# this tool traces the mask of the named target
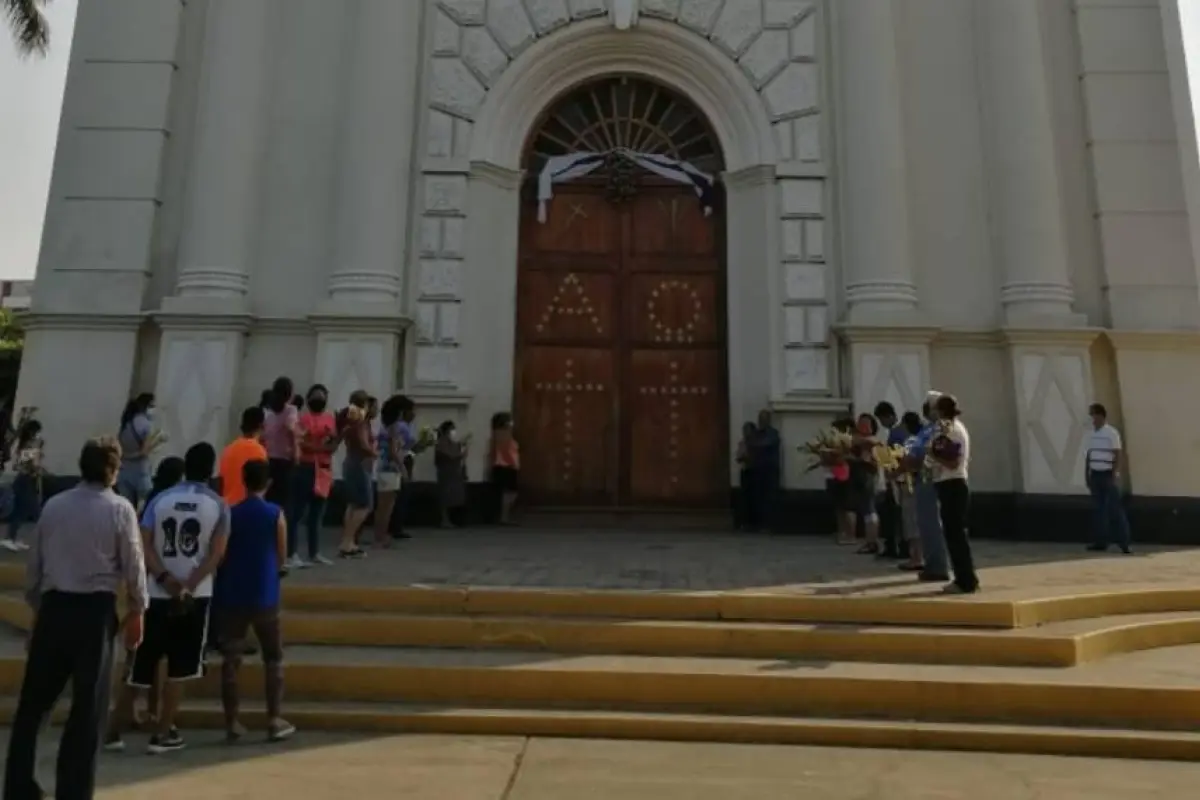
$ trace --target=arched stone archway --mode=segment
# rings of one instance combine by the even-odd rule
[[[826,166],[823,159],[815,2],[770,4],[773,10],[743,31],[722,14],[706,20],[691,17],[643,18],[636,29],[617,32],[605,18],[532,22],[523,39],[486,16],[455,17],[444,3],[441,35],[434,37],[445,61],[433,63],[420,235],[420,262],[410,294],[417,298],[417,342],[409,366],[409,382],[470,396],[469,425],[482,433],[489,415],[512,402],[520,173],[522,145],[550,101],[572,88],[602,76],[625,75],[653,80],[686,97],[706,116],[721,144],[728,170],[722,175],[728,210],[725,258],[730,273],[726,304],[729,338],[730,431],[771,402],[792,393],[829,395],[831,383],[826,306],[832,282],[825,275]]]

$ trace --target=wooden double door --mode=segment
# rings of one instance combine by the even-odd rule
[[[719,215],[705,216],[691,188],[667,183],[640,186],[636,195],[614,204],[603,186],[580,183],[557,186],[545,223],[537,222],[536,203],[528,200],[522,210],[518,291],[515,411],[522,448],[522,495],[534,503],[546,506],[697,507],[728,503],[728,406],[724,273]]]

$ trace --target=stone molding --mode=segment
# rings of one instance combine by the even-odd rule
[[[354,333],[398,335],[412,325],[412,319],[397,310],[393,313],[381,313],[379,309],[372,309],[366,313],[352,309],[347,309],[338,313],[330,311],[320,311],[312,313],[306,319],[317,333]]]
[[[773,398],[766,404],[773,413],[788,414],[826,414],[849,413],[853,405],[851,398],[823,396],[815,396],[809,397],[791,395],[784,397]]]
[[[253,315],[238,313],[193,313],[175,312],[165,309],[150,313],[150,317],[161,331],[210,331],[245,334],[249,332],[254,320]]]
[[[721,177],[726,186],[734,188],[750,187],[773,183],[777,178],[775,165],[769,164],[760,164],[751,166],[732,172],[724,172]]]
[[[40,330],[80,330],[131,331],[138,330],[146,323],[147,317],[143,314],[102,314],[86,313],[25,311],[15,315],[25,332]]]
[[[1200,331],[1160,331],[1106,330],[1102,333],[1116,350],[1151,351],[1200,351]]]
[[[834,327],[835,332],[850,344],[928,345],[934,342],[941,332],[939,328],[916,325],[871,325],[843,324]]]

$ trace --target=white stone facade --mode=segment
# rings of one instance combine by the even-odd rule
[[[338,400],[359,386],[381,395],[400,388],[417,398],[429,423],[453,416],[483,437],[490,415],[512,404],[520,170],[527,138],[552,99],[592,79],[626,74],[658,82],[689,98],[713,127],[726,164],[730,438],[762,406],[776,409],[788,441],[798,444],[835,412],[884,399],[914,409],[930,385],[959,394],[976,437],[975,484],[988,492],[1081,493],[1082,428],[1091,399],[1106,401],[1127,436],[1133,490],[1144,495],[1200,495],[1200,476],[1184,465],[1192,443],[1164,443],[1156,434],[1162,419],[1200,389],[1199,169],[1176,0],[348,0],[107,0],[81,3],[18,400],[43,410],[51,469],[70,473],[82,437],[111,430],[131,392],[155,390],[173,443],[228,439],[239,414],[277,374],[327,383]],[[791,487],[816,486],[793,452],[786,480]]]

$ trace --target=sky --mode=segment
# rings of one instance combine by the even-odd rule
[[[5,121],[0,126],[0,280],[20,280],[32,278],[35,271],[55,146],[72,31],[78,0],[54,0],[46,6],[51,25],[53,43],[48,56],[20,59],[10,42],[0,39],[0,109],[4,109]],[[1200,0],[1179,0],[1192,87],[1200,87]]]

